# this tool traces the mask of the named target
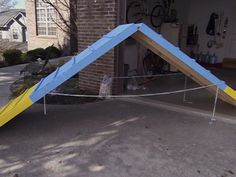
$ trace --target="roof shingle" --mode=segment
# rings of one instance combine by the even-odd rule
[[[8,22],[13,18],[20,12],[23,12],[21,13],[25,14],[25,10],[23,9],[11,9],[4,11],[0,12],[0,27],[4,27],[6,24]]]

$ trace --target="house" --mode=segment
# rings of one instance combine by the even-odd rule
[[[26,18],[26,14],[24,9],[11,9],[4,11],[0,12],[0,39],[5,39],[11,42],[25,42],[27,41],[27,37]]]
[[[70,6],[76,7],[77,15],[72,17],[69,13],[68,9],[59,8],[62,13],[69,18],[75,18],[78,29],[76,36],[78,42],[78,46],[77,50],[80,52],[90,44],[100,38],[104,34],[112,29],[122,22],[117,22],[118,14],[118,9],[122,9],[117,7],[118,3],[114,0],[99,0],[95,1],[81,0],[70,0],[70,3],[66,0],[56,1],[52,0],[53,4],[64,2],[63,4],[70,4]],[[55,10],[55,9],[50,6],[46,4],[41,0],[26,0],[26,11],[28,15],[27,21],[28,33],[28,48],[29,50],[40,47],[44,48],[53,44],[56,46],[62,45],[68,41],[68,35],[64,32],[62,28],[65,28],[63,23],[60,23],[61,18]],[[94,65],[89,66],[87,69],[80,74],[81,87],[89,87],[92,89],[98,89],[100,80],[94,80],[88,81],[86,78],[94,74],[93,71],[101,78],[104,74],[113,75],[117,73],[118,65],[117,60],[118,54],[116,50],[112,50]],[[122,14],[125,12],[123,10]],[[56,18],[56,23],[54,21]]]
[[[203,64],[211,64],[220,63],[226,58],[233,58],[236,62],[236,35],[235,31],[236,27],[235,18],[236,20],[236,14],[234,10],[236,7],[236,2],[233,0],[220,1],[222,0],[212,0],[206,1],[200,0],[178,0],[171,4],[167,6],[168,2],[174,1],[162,0],[158,4],[156,0],[137,1],[135,5],[131,0],[73,0],[72,4],[76,6],[76,17],[78,48],[78,52],[82,51],[105,34],[118,25],[126,23],[137,22],[135,20],[127,21],[127,16],[132,14],[133,10],[141,10],[138,14],[151,13],[138,18],[138,22],[143,22],[155,30],[162,33],[170,41],[174,40],[176,45],[193,57],[198,59]],[[138,43],[129,39],[121,45],[117,47],[86,68],[79,74],[80,84],[80,88],[88,88],[94,90],[99,90],[100,82],[104,75],[108,75],[114,77],[123,76],[127,73],[124,66],[128,64],[132,70],[137,70],[139,74],[144,74],[142,65],[146,50],[141,47]],[[28,25],[29,37],[29,48],[45,47],[53,43],[61,43],[65,42],[65,36],[52,21],[45,18],[52,12],[56,19],[60,19],[55,11],[51,7],[43,5],[42,0],[26,0],[26,10],[29,15]],[[216,24],[217,27],[213,26],[217,32],[213,35],[206,34],[206,30],[212,13],[218,14],[219,17]],[[123,91],[124,80],[120,79],[116,79],[113,83],[113,89],[114,93],[119,93]],[[161,18],[154,14],[150,15],[156,7],[161,8],[166,17],[160,20],[154,18]],[[175,21],[169,24],[170,20],[164,21],[171,18],[167,15],[175,15]],[[163,22],[159,27],[152,24],[155,20]],[[131,4],[134,4],[134,8],[131,8]],[[207,55],[208,60],[203,59]],[[135,8],[141,6],[145,8]],[[195,41],[192,43],[188,41]]]
[[[37,48],[45,48],[52,45],[53,44],[58,47],[64,45],[69,42],[68,41],[68,37],[65,25],[64,24],[60,19],[59,15],[53,7],[43,2],[43,0],[25,0],[25,4],[27,16],[28,38],[28,50],[31,50]],[[60,9],[60,12],[65,20],[69,20],[69,15],[68,8],[64,7],[63,5],[58,5],[60,6],[56,6]],[[55,0],[52,1],[55,5]],[[68,0],[64,0],[62,1],[66,1]]]

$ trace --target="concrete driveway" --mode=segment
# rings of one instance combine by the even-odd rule
[[[25,66],[25,64],[21,64],[23,65],[9,66],[11,67],[0,68],[0,107],[4,106],[9,100],[10,94],[9,86],[15,81],[20,78],[20,72]]]
[[[17,174],[20,177],[232,177],[236,175],[236,125],[217,122],[211,125],[209,124],[209,120],[199,116],[171,111],[148,105],[139,103],[138,104],[117,100],[110,100],[91,104],[68,106],[48,106],[48,116],[43,116],[43,110],[42,105],[35,105],[2,128],[0,128],[0,176],[7,177],[12,177]]]
[[[15,81],[21,77],[20,75],[20,71],[28,64],[23,64],[21,65],[17,65],[8,67],[0,68],[0,107],[4,106],[9,101],[11,93],[10,94],[9,86]],[[57,65],[63,63],[67,61],[72,57],[68,56],[66,57],[62,57],[55,59],[50,60],[50,63],[54,65]]]

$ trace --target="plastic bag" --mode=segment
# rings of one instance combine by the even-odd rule
[[[102,79],[99,92],[99,96],[102,97],[106,97],[106,98],[110,96],[112,93],[112,78],[106,75],[103,77],[103,81]]]

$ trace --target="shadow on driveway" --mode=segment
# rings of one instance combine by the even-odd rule
[[[142,177],[146,176],[151,177],[161,176],[165,177],[202,176],[234,176],[236,172],[236,127],[232,125],[218,122],[210,126],[207,120],[200,117],[196,117],[142,105],[115,100],[111,100],[90,104],[71,106],[48,106],[48,115],[44,117],[42,105],[35,105],[31,108],[0,129],[0,176],[11,177],[16,173],[21,177],[55,176],[60,177],[70,176],[71,177],[85,176],[94,177],[121,177]]]

